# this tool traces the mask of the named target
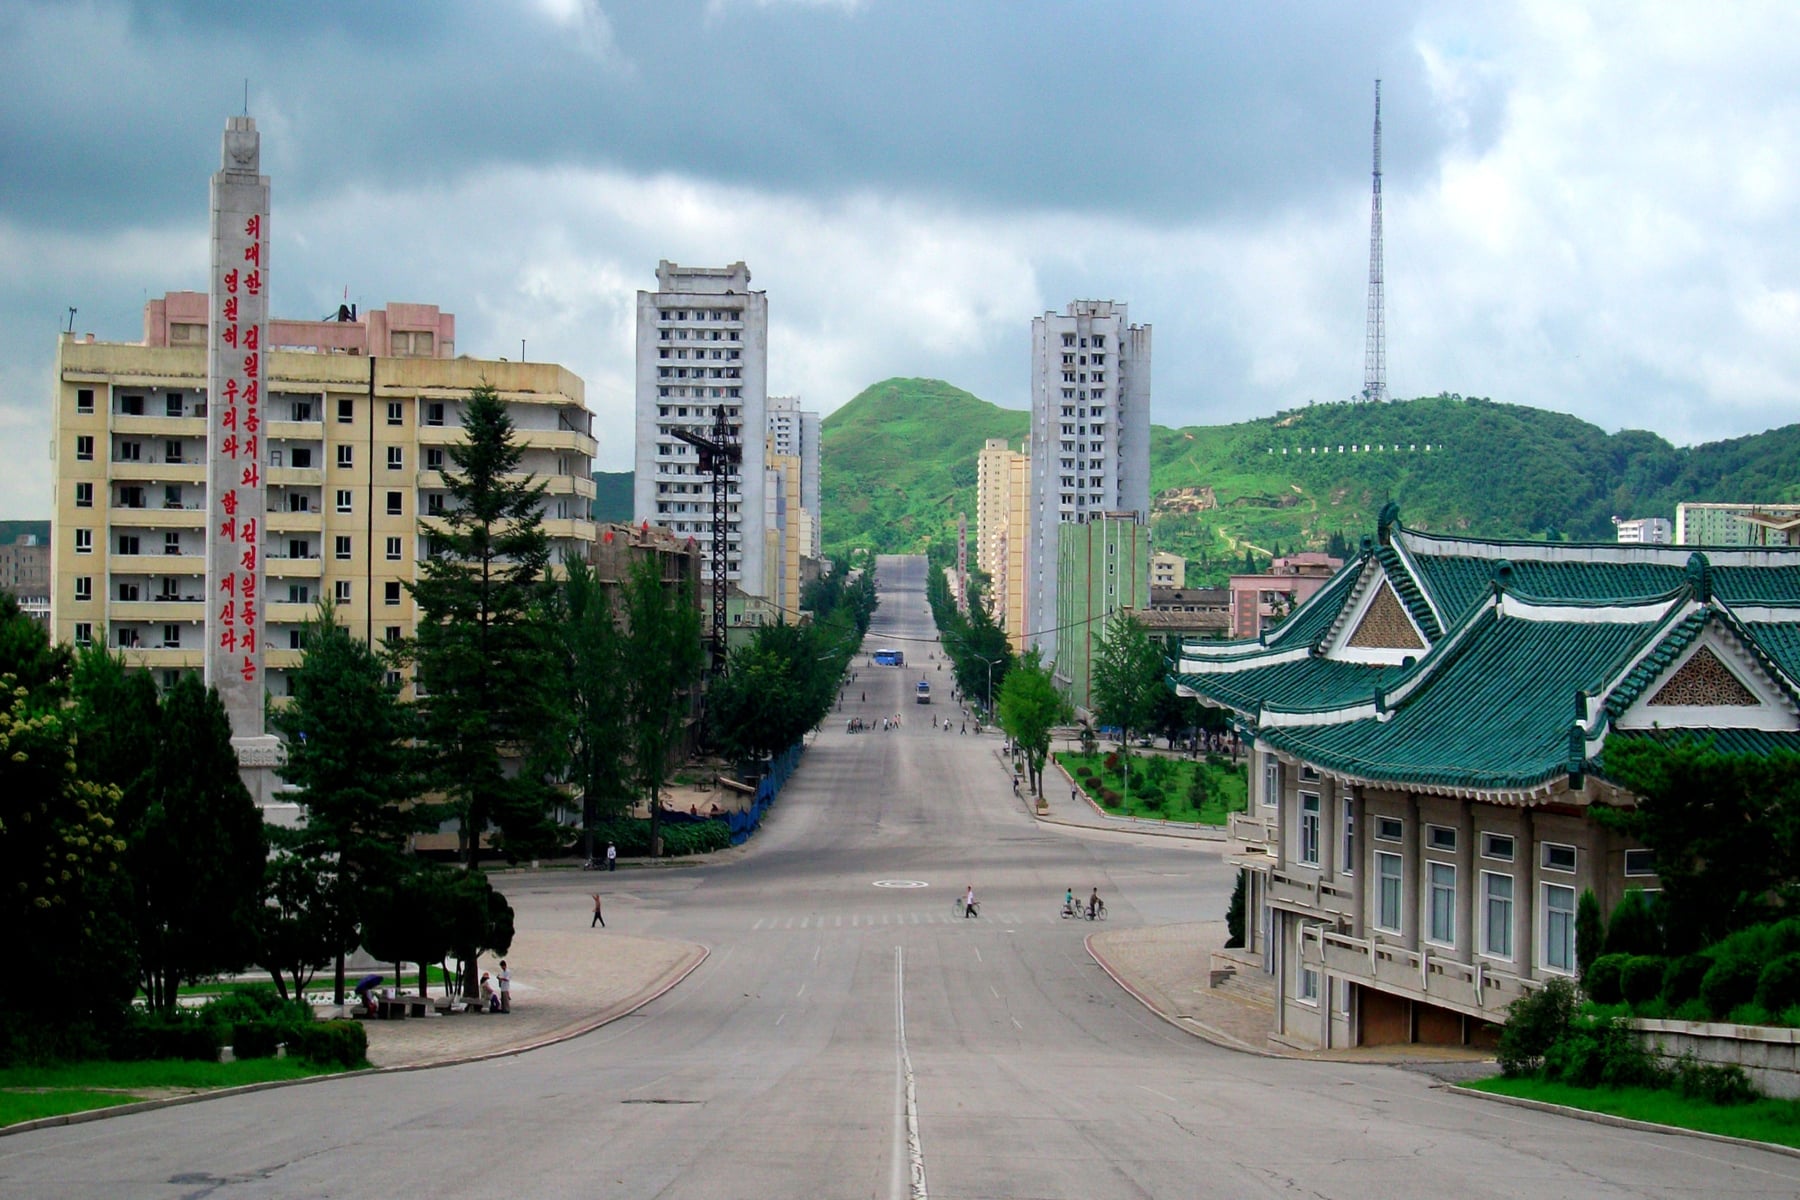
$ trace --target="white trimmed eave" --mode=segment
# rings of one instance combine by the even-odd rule
[[[1607,803],[1617,803],[1628,795],[1613,786],[1589,777],[1581,791],[1571,790],[1567,773],[1559,770],[1530,786],[1504,789],[1453,786],[1435,783],[1397,781],[1319,765],[1285,748],[1272,746],[1259,736],[1252,745],[1256,751],[1273,755],[1289,766],[1307,766],[1341,783],[1389,792],[1443,797],[1511,807],[1530,807],[1553,803],[1592,804],[1600,790],[1610,793]]]
[[[1450,623],[1425,581],[1425,577],[1418,567],[1416,558],[1406,540],[1404,529],[1397,529],[1390,540],[1390,545],[1402,562],[1441,631],[1449,628]]]
[[[1372,666],[1402,667],[1409,657],[1416,660],[1428,654],[1433,644],[1421,628],[1375,556],[1370,556],[1364,572],[1344,604],[1322,643],[1322,656],[1333,660]],[[1384,590],[1390,593],[1420,645],[1410,648],[1386,647],[1352,647],[1348,643]]]
[[[1682,654],[1645,687],[1634,703],[1611,723],[1620,731],[1664,729],[1746,729],[1770,732],[1800,732],[1800,712],[1787,685],[1771,676],[1730,628],[1711,622]],[[1703,649],[1712,652],[1756,699],[1756,705],[1653,705],[1650,700]]]
[[[1231,674],[1310,658],[1313,654],[1312,649],[1306,645],[1289,650],[1272,651],[1229,660],[1189,660],[1184,657],[1176,674],[1201,675],[1218,675]]]

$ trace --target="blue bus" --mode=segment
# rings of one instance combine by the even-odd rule
[[[875,651],[873,658],[875,665],[903,667],[905,663],[903,652],[897,649],[883,648]]]

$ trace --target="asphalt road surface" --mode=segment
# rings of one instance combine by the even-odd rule
[[[271,1091],[0,1139],[0,1196],[217,1197],[807,1197],[1396,1197],[1793,1196],[1800,1193],[1800,1161],[1750,1148],[1603,1127],[1470,1099],[1405,1070],[1257,1058],[1212,1047],[1165,1025],[1110,982],[1082,948],[1091,925],[1057,918],[1062,891],[1101,888],[1113,924],[1216,919],[1225,907],[1231,878],[1214,847],[1038,827],[1023,813],[995,756],[999,738],[933,728],[931,716],[958,715],[923,600],[923,560],[881,560],[882,605],[867,645],[904,648],[906,668],[874,668],[866,660],[747,856],[731,864],[614,876],[608,919],[624,931],[702,941],[713,957],[667,997],[595,1033],[539,1052],[479,1064]],[[588,877],[527,877],[511,889],[522,925],[586,924]],[[901,716],[899,731],[846,734],[847,717]],[[952,899],[971,882],[981,902],[978,920],[956,916]],[[919,677],[934,683],[934,705],[912,703]]]

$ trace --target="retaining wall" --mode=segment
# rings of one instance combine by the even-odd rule
[[[1789,1099],[1800,1098],[1800,1029],[1635,1018],[1631,1023],[1648,1049],[1668,1065],[1687,1055],[1702,1063],[1736,1065],[1742,1068],[1760,1091],[1769,1096]]]

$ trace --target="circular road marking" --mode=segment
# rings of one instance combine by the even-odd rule
[[[884,879],[873,881],[872,886],[883,888],[912,889],[930,887],[929,883],[925,881],[901,879]]]

